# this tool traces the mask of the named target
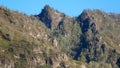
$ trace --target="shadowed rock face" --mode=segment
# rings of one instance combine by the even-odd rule
[[[63,19],[65,15],[62,13],[56,10],[55,10],[48,5],[46,5],[42,11],[38,16],[39,19],[43,22],[44,22],[47,27],[53,30],[54,29],[55,29],[60,21],[62,21],[62,19]]]
[[[120,14],[115,14],[113,13],[109,14],[99,10],[84,10],[78,17],[74,18],[68,16],[56,10],[55,10],[48,5],[46,5],[40,14],[33,16],[28,16],[25,14],[20,13],[16,11],[13,11],[4,7],[0,7],[0,68],[77,68],[81,67],[86,68],[94,68],[92,67],[99,68],[119,68],[120,66],[120,29]]]

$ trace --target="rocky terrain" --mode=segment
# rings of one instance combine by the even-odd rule
[[[0,68],[120,68],[120,14],[111,13],[107,13],[103,11],[97,10],[99,9],[91,10],[84,10],[81,14],[76,17],[71,17],[50,7],[49,5],[46,5],[43,9],[41,13],[37,15],[31,15],[29,16],[23,13],[16,11],[11,10],[2,6],[0,6]]]

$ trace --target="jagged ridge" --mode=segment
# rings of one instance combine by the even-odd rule
[[[56,10],[55,10],[48,5],[46,5],[40,14],[33,16],[28,16],[24,14],[18,12],[12,11],[6,8],[2,7],[0,7],[0,64],[1,62],[0,67],[6,67],[4,66],[11,68],[30,68],[28,67],[35,68],[44,68],[46,67],[51,68],[51,67],[55,68],[59,67],[68,68],[79,68],[81,67],[86,68],[90,68],[94,67],[97,68],[101,68],[102,65],[103,67],[104,68],[119,68],[120,66],[120,50],[119,52],[120,46],[120,42],[119,44],[120,38],[120,33],[119,29],[120,27],[120,23],[119,18],[120,18],[119,14],[108,14],[102,11],[98,10],[84,10],[78,17],[74,18],[72,18]]]

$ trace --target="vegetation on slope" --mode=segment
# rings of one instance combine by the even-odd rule
[[[120,15],[118,14],[113,14],[115,13],[108,14],[102,11],[98,10],[84,10],[78,17],[74,18],[72,18],[54,9],[47,5],[42,11],[39,15],[32,16],[28,16],[22,13],[15,11],[10,10],[4,7],[0,7],[0,67],[5,68],[3,67],[10,68],[119,68],[120,66],[120,50],[119,52],[120,46],[120,42],[119,44],[120,38],[120,30],[119,32],[120,24],[120,19],[119,21]]]

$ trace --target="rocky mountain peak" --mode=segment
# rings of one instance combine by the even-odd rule
[[[46,6],[42,9],[42,12],[50,14],[51,13],[55,10],[54,9],[48,5],[44,5]]]
[[[94,20],[100,16],[104,17],[103,18],[107,16],[107,13],[104,12],[98,9],[91,10],[87,9],[89,10],[85,10],[78,16],[79,20],[83,21],[83,20],[87,19],[92,20]]]
[[[40,20],[45,23],[45,24],[48,28],[52,29],[56,28],[59,22],[63,19],[64,15],[64,14],[56,10],[55,10],[48,5],[46,5],[42,10],[42,12],[38,15],[37,15]]]
[[[84,25],[85,23],[85,27],[89,28],[90,26],[94,24],[95,25],[97,30],[101,29],[99,28],[103,26],[101,25],[105,23],[103,23],[106,17],[107,19],[109,17],[108,14],[98,9],[92,10],[87,9],[89,10],[85,10],[80,14],[82,15],[79,15],[77,19],[78,19],[78,21],[82,22],[81,25]]]

